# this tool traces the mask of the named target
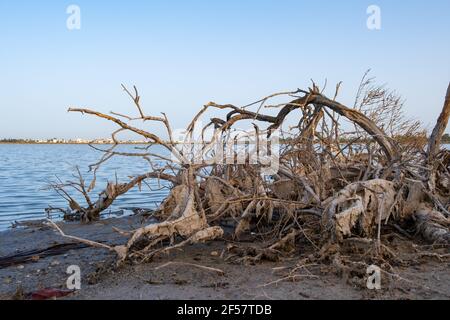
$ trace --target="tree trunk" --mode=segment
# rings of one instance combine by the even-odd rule
[[[428,163],[431,164],[434,158],[439,151],[440,150],[441,140],[448,123],[450,115],[450,82],[447,91],[443,109],[438,119],[431,136],[429,140],[428,147],[427,151]]]

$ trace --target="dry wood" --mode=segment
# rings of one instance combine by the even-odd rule
[[[440,142],[450,116],[450,85],[448,90],[443,109],[424,152],[426,137],[418,122],[405,120],[401,112],[403,100],[393,92],[373,84],[366,74],[361,83],[353,109],[337,101],[340,84],[336,86],[333,99],[328,99],[316,84],[307,90],[275,93],[248,105],[240,107],[230,104],[207,103],[193,118],[188,127],[184,144],[175,142],[168,117],[145,116],[136,87],[133,92],[123,87],[139,111],[138,117],[114,113],[110,115],[84,108],[70,108],[69,111],[95,116],[115,123],[119,127],[111,136],[116,145],[103,151],[102,159],[92,166],[94,178],[89,187],[85,187],[85,181],[78,170],[78,182],[57,182],[51,186],[70,204],[65,216],[74,216],[84,221],[93,221],[121,195],[151,179],[165,180],[171,184],[171,191],[154,216],[161,220],[126,233],[130,239],[125,245],[114,247],[65,235],[57,225],[52,225],[63,236],[86,244],[111,250],[118,254],[119,259],[148,260],[154,256],[184,246],[232,235],[236,241],[250,237],[267,240],[262,248],[248,248],[239,252],[252,252],[252,261],[291,252],[302,237],[317,250],[320,257],[337,252],[340,242],[357,237],[368,243],[376,243],[379,251],[384,248],[381,242],[383,231],[389,222],[405,234],[403,226],[413,223],[421,237],[431,242],[448,242],[448,215],[450,208],[450,152],[440,149]],[[230,137],[243,125],[249,123],[256,133],[256,156],[263,152],[259,141],[263,137],[272,138],[278,129],[283,138],[279,155],[270,154],[270,159],[277,161],[278,171],[267,177],[260,162],[253,162],[250,154],[244,155],[242,163],[235,163],[239,155],[234,149],[230,157],[233,162],[195,161],[198,153],[217,156],[219,148],[226,149]],[[90,193],[95,183],[95,173],[102,164],[115,156],[141,157],[147,161],[152,170],[125,183],[109,183],[96,201],[92,200]],[[132,153],[116,152],[117,135],[127,131],[139,135],[149,141],[143,152]],[[163,125],[168,136],[167,140],[135,125],[136,121]],[[197,128],[201,119],[214,109],[229,111],[225,118],[211,118],[205,127]],[[213,131],[208,141],[201,140],[199,149],[194,148],[195,131],[200,128],[202,139],[209,128]],[[69,192],[69,188],[81,193],[86,201],[85,207],[77,203]],[[153,150],[153,146],[161,146],[172,153],[172,158]],[[287,124],[292,117],[297,125],[287,128]],[[268,109],[278,111],[275,115],[263,113]],[[343,125],[344,121],[351,124],[351,129]]]
[[[428,145],[427,153],[429,161],[432,161],[437,154],[440,149],[441,141],[443,135],[448,123],[450,115],[450,83],[449,83],[447,91],[443,108],[431,135]]]
[[[223,275],[225,275],[225,272],[223,270],[216,268],[214,268],[197,264],[181,262],[177,262],[171,261],[155,268],[154,270],[156,271],[170,266],[173,265],[179,265],[190,266],[202,269],[207,271],[214,272],[222,276]]]

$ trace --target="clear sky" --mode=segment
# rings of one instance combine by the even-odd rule
[[[407,100],[406,111],[409,116],[421,119],[428,128],[433,126],[442,106],[450,75],[450,0],[422,1],[364,1],[299,1],[232,0],[222,1],[92,1],[25,1],[1,0],[0,6],[0,137],[42,138],[57,137],[68,138],[79,137],[83,138],[106,137],[113,127],[100,120],[66,113],[68,106],[88,107],[102,111],[134,112],[133,106],[120,87],[121,83],[139,86],[146,113],[155,115],[164,110],[176,127],[184,127],[193,114],[206,102],[244,104],[274,92],[307,87],[311,78],[322,84],[326,77],[331,89],[337,81],[343,81],[342,102],[352,104],[361,75],[370,68],[379,81],[398,91]],[[81,29],[69,31],[66,26],[67,6],[77,4],[81,10]],[[381,8],[381,30],[369,30],[366,25],[368,6],[373,4]]]

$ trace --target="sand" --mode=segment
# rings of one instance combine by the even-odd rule
[[[253,265],[236,264],[225,260],[227,243],[223,241],[215,241],[210,243],[191,246],[154,259],[154,261],[145,264],[135,265],[128,264],[114,269],[115,255],[107,250],[92,248],[74,249],[60,255],[36,259],[29,262],[0,269],[0,299],[26,298],[28,294],[44,288],[53,288],[66,289],[66,282],[69,275],[65,272],[70,265],[78,265],[81,270],[81,289],[63,299],[131,299],[140,300],[183,299],[230,299],[234,300],[271,299],[295,300],[302,299],[450,299],[450,281],[449,260],[441,261],[435,256],[423,256],[413,259],[405,266],[399,266],[395,277],[382,276],[382,290],[369,290],[364,285],[366,279],[356,279],[351,275],[338,274],[329,266],[311,266],[301,272],[295,281],[279,281],[285,276],[275,268],[294,266],[300,256],[289,257],[278,262],[263,262]],[[22,229],[9,230],[0,233],[0,258],[28,250],[48,247],[56,244],[69,243],[53,230],[45,227],[32,226]],[[126,230],[131,230],[141,225],[141,218],[136,216],[104,220],[90,225],[81,225],[77,223],[60,223],[65,233],[111,244],[123,244],[127,239],[111,229],[113,226]],[[213,270],[207,270],[203,266],[223,270],[223,275]]]

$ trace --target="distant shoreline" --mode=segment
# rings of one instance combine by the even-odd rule
[[[89,142],[78,143],[74,142],[57,143],[45,142],[0,142],[0,145],[112,145],[115,143],[109,143]],[[122,145],[146,145],[149,143],[141,142],[120,142],[117,144]],[[449,145],[450,141],[443,141],[442,140],[441,145]]]
[[[36,142],[0,142],[0,145],[111,145],[114,143],[99,143],[95,142],[89,143],[88,142],[82,143],[69,142],[65,143],[58,143],[44,142],[40,143]],[[121,142],[118,144],[123,145],[145,145],[148,143],[142,142]]]

